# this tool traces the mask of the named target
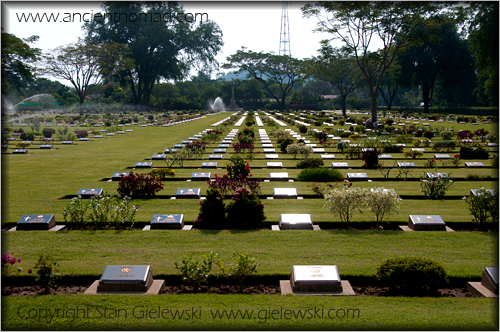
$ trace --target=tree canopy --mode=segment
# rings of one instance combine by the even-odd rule
[[[118,19],[104,19],[100,22],[95,21],[84,24],[87,40],[99,43],[116,43],[129,45],[130,53],[129,57],[134,60],[133,68],[121,71],[119,75],[121,82],[130,86],[134,103],[148,105],[154,85],[161,80],[179,80],[186,77],[195,65],[203,66],[205,70],[218,66],[214,56],[220,51],[222,44],[222,33],[217,24],[211,21],[189,22],[176,19],[165,20],[156,18],[160,17],[175,17],[184,12],[182,7],[172,2],[104,2],[101,7],[105,13],[120,13]],[[131,21],[132,16],[137,19]]]
[[[294,84],[301,81],[302,72],[301,69],[302,61],[286,55],[277,55],[270,53],[247,51],[245,47],[235,53],[227,58],[228,62],[223,65],[223,68],[230,69],[237,69],[237,72],[247,72],[247,77],[252,78],[260,82],[271,96],[275,99],[279,106],[281,112],[285,107],[286,98],[291,92]]]

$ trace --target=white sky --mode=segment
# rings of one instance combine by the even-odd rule
[[[224,63],[227,56],[234,54],[242,45],[253,51],[258,52],[262,51],[279,53],[282,2],[248,2],[229,1],[225,2],[180,2],[188,13],[207,13],[209,19],[215,21],[220,27],[223,33],[224,45],[217,58],[220,64]],[[26,38],[32,35],[39,35],[39,40],[31,45],[45,51],[74,42],[83,35],[80,22],[19,22],[18,15],[25,13],[53,14],[60,13],[59,20],[63,18],[66,13],[96,13],[100,11],[100,2],[17,2],[2,2],[2,31],[14,34],[20,38]],[[290,33],[290,46],[292,56],[299,59],[308,58],[317,55],[320,40],[330,37],[329,35],[313,32],[317,22],[315,18],[308,19],[302,18],[301,8],[304,2],[291,2],[288,10]],[[68,85],[70,82],[61,82]]]

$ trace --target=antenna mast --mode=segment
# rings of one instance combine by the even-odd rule
[[[281,26],[280,33],[280,40],[279,55],[286,55],[291,56],[290,43],[289,21],[288,14],[288,2],[284,1],[282,4]]]

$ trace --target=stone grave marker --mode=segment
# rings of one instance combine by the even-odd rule
[[[181,229],[184,227],[184,223],[183,214],[156,214],[152,216],[151,225],[150,229]]]
[[[265,153],[274,153],[276,152],[275,148],[264,148],[263,151]]]
[[[222,148],[217,148],[213,150],[214,154],[225,153],[226,153],[226,149]]]
[[[217,168],[217,162],[202,162],[201,164],[201,168]]]
[[[26,149],[14,149],[12,153],[15,154],[27,154],[28,152],[28,150]]]
[[[200,188],[179,188],[181,189],[177,189],[175,197],[178,199],[184,199],[182,198],[191,199],[198,199],[201,197],[200,192]]]
[[[116,134],[114,133],[107,133],[106,136],[113,136]]]
[[[154,154],[151,159],[154,160],[165,160],[166,158],[166,154]]]
[[[499,272],[499,271],[498,267],[486,267],[483,271],[481,284],[494,293],[498,295]]]
[[[322,157],[320,158],[328,160],[329,159],[335,159],[335,155],[332,155],[324,154],[320,156]]]
[[[211,159],[218,160],[222,159],[222,155],[218,154],[210,154],[208,157],[208,159]]]
[[[313,148],[313,153],[325,153],[325,149],[323,148]]]
[[[121,177],[124,176],[128,176],[129,174],[129,172],[117,172],[113,173],[112,177],[112,181],[120,181]]]
[[[94,135],[94,138],[101,138],[104,136],[100,135]]]
[[[412,162],[398,162],[398,167],[401,168],[414,168],[416,167],[414,163]]]
[[[273,198],[276,199],[296,199],[297,197],[297,192],[296,188],[274,188],[273,194]]]
[[[185,145],[186,144],[174,144],[174,148],[183,148]]]
[[[103,189],[102,188],[98,188],[96,189],[92,188],[90,189],[86,188],[84,189],[80,189],[77,194],[83,198],[90,198],[96,195],[100,195],[103,193]]]
[[[382,154],[381,156],[380,154],[378,158],[381,159],[392,159],[392,155],[388,154]]]
[[[85,138],[81,138],[78,140],[83,141],[89,141],[89,138],[87,137]]]
[[[229,144],[220,144],[219,143],[218,148],[229,148]]]
[[[347,168],[349,167],[347,162],[332,162],[332,168]]]
[[[336,265],[296,265],[292,267],[291,278],[291,287],[294,292],[342,292],[342,285],[339,273]]]
[[[203,181],[210,180],[210,177],[211,173],[192,173],[191,176],[191,180],[196,181]]]
[[[302,230],[313,230],[313,225],[312,220],[310,214],[281,214],[279,221],[279,228],[283,230],[288,230],[286,229],[295,230],[299,229]]]
[[[396,191],[393,189],[389,189],[385,188],[383,189],[379,189],[371,188],[372,193],[374,191],[378,191],[384,193],[388,193],[390,192],[395,194],[396,195],[397,195]]]
[[[104,270],[103,274],[102,274],[97,286],[97,292],[147,292],[153,283],[152,271],[150,265],[107,265]]]
[[[23,215],[17,223],[16,230],[48,230],[55,227],[55,216],[52,214],[38,214],[40,215],[33,214],[28,215]]]
[[[419,151],[425,153],[425,149],[423,148],[412,148],[412,151]]]
[[[347,173],[347,176],[349,180],[367,180],[368,178],[366,173]]]
[[[468,168],[481,168],[486,166],[481,162],[465,162],[465,167]]]
[[[478,191],[481,189],[471,189],[470,192],[470,196],[477,196],[481,194]],[[496,196],[497,192],[495,189],[486,189],[487,192],[489,192],[494,196]]]
[[[40,145],[40,149],[52,149],[53,147],[53,145],[49,144],[42,144],[44,145]]]
[[[444,178],[448,178],[447,174],[445,173],[428,173],[426,174],[427,178],[431,179]]]
[[[415,231],[445,231],[446,229],[445,223],[442,218],[438,215],[409,215],[408,226],[411,229]]]
[[[73,141],[62,141],[62,144],[65,145],[72,145],[73,143]]]
[[[486,143],[485,145],[488,147],[498,147],[499,146],[498,143]]]
[[[450,155],[448,154],[435,154],[434,157],[436,159],[451,159]]]
[[[281,168],[283,167],[282,162],[267,162],[267,168]]]
[[[137,168],[152,168],[152,162],[137,162],[135,166]]]
[[[270,173],[269,178],[270,181],[288,181],[288,173],[286,172],[280,172],[278,173]]]
[[[279,159],[279,155],[277,154],[266,154],[265,157],[265,159]]]
[[[265,143],[267,144],[262,144],[262,148],[273,148],[273,146],[274,145],[270,144]]]

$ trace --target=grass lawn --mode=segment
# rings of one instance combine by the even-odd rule
[[[242,231],[179,231],[101,230],[97,231],[21,232],[2,232],[2,253],[12,253],[22,259],[20,276],[27,277],[27,270],[34,267],[41,252],[53,252],[59,264],[62,276],[99,278],[106,265],[121,264],[151,264],[154,276],[179,276],[173,262],[180,261],[185,254],[192,254],[199,260],[204,253],[214,250],[227,262],[234,250],[256,258],[258,276],[289,276],[292,265],[309,264],[337,264],[341,276],[374,278],[376,267],[385,259],[404,255],[431,258],[442,264],[450,276],[464,280],[478,280],[485,266],[498,266],[498,232],[413,232],[358,230],[288,231],[274,232],[270,230]],[[478,298],[336,297],[310,297],[304,296],[184,294],[153,296],[102,296],[72,295],[13,297],[2,297],[2,330],[102,330],[113,329],[136,330],[384,330],[430,330],[437,329],[460,330],[498,330],[498,300]],[[8,152],[2,155],[2,227],[14,225],[23,214],[55,214],[57,224],[63,224],[62,210],[80,188],[101,188],[114,195],[119,183],[107,181],[115,172],[148,172],[133,166],[206,129],[230,114],[222,113],[175,126],[123,127],[134,131],[122,135],[108,136],[68,145],[55,141],[53,150],[39,150],[40,141],[35,142],[27,155],[13,155],[10,142]],[[459,198],[469,195],[469,190],[483,187],[492,189],[498,187],[498,169],[492,167],[492,153],[498,153],[498,148],[488,148],[491,158],[480,160],[488,167],[480,170],[464,168],[464,159],[458,168],[442,167],[438,170],[462,179],[471,174],[490,175],[493,180],[459,181],[446,193],[455,199],[432,200],[420,199],[420,182],[395,179],[398,169],[392,170],[387,181],[378,170],[362,170],[362,160],[350,160],[336,149],[329,146],[325,151],[336,156],[336,160],[324,160],[325,167],[330,167],[332,161],[347,161],[352,169],[341,169],[342,174],[366,172],[372,181],[354,182],[355,186],[366,188],[378,187],[393,188],[398,194],[411,197],[404,199],[399,215],[391,215],[391,222],[406,225],[409,214],[438,214],[447,222],[472,222],[464,200]],[[169,199],[178,188],[201,188],[202,197],[208,188],[205,182],[186,182],[193,172],[207,172],[220,175],[225,173],[224,165],[231,155],[232,147],[218,163],[219,169],[201,169],[201,164],[219,143],[208,146],[203,160],[187,160],[184,168],[175,167],[176,177],[165,182],[159,198],[132,200],[140,206],[135,222],[149,223],[153,214],[173,213],[183,214],[186,222],[193,222],[199,213],[199,200]],[[274,188],[297,188],[298,196],[305,195],[303,200],[264,200],[267,221],[276,225],[281,213],[310,213],[314,222],[338,222],[338,218],[323,210],[323,198],[310,198],[312,182],[262,182],[262,195],[271,197]],[[298,161],[280,151],[271,133],[274,127],[265,126],[286,169],[268,169],[262,152],[250,163],[254,177],[267,179],[270,172],[288,172],[290,178],[296,178],[300,171],[294,167]],[[429,127],[477,130],[484,127],[491,132],[498,132],[495,125],[433,124]],[[427,147],[426,155],[413,161],[419,167],[410,173],[415,177],[434,169],[420,167],[436,153]],[[193,317],[155,317],[151,310],[159,308],[186,314],[194,307]],[[373,221],[372,215],[358,213],[352,219],[356,222]],[[386,166],[405,159],[402,154],[393,154],[394,161],[383,161]],[[45,316],[49,310],[59,309],[57,317],[50,319]],[[359,313],[359,317],[343,317],[343,312]],[[334,318],[317,316],[319,312],[335,314]],[[142,309],[149,309],[148,318],[140,317]],[[163,167],[166,163],[153,160],[153,166]],[[262,150],[257,134],[256,151]],[[313,144],[319,141],[306,134]],[[70,315],[78,309],[79,318]],[[235,127],[227,126],[224,135]],[[297,127],[287,126],[297,132]],[[85,127],[80,129],[103,129]]]

